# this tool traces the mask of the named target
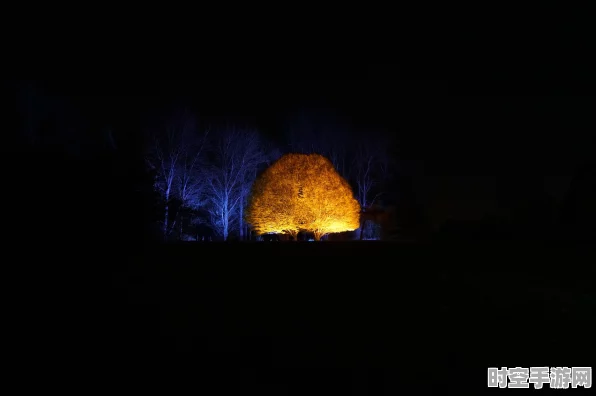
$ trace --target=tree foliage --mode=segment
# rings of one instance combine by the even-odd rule
[[[288,154],[283,156],[266,170],[254,183],[247,212],[246,218],[258,234],[273,233],[283,233],[294,235],[299,231],[312,232],[318,241],[324,234],[356,230],[359,226],[360,207],[347,181],[338,174],[333,165],[327,158],[318,154]]]

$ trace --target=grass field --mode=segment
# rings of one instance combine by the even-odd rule
[[[354,242],[225,243],[179,244],[154,247],[114,271],[110,296],[109,337],[113,352],[122,359],[155,368],[166,362],[189,362],[205,384],[222,376],[222,383],[237,385],[233,378],[241,378],[276,394],[307,394],[315,388],[346,394],[391,394],[418,386],[433,389],[436,394],[452,389],[479,394],[485,391],[487,367],[574,366],[591,365],[595,359],[589,348],[593,343],[596,303],[593,285],[595,270],[593,253],[587,246],[523,245],[488,243],[450,245],[424,245],[358,241]],[[243,374],[229,374],[232,367]]]

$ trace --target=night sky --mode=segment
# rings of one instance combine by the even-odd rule
[[[303,111],[332,115],[359,132],[370,130],[380,131],[392,139],[391,150],[397,163],[394,193],[423,207],[436,225],[448,219],[480,219],[485,216],[509,216],[510,212],[538,202],[560,202],[566,195],[573,176],[594,157],[595,101],[578,87],[573,88],[570,84],[542,83],[534,79],[517,84],[510,80],[466,79],[415,80],[403,75],[397,65],[357,66],[334,76],[332,67],[324,68],[309,78],[265,78],[266,73],[257,74],[254,79],[245,74],[237,78],[208,78],[176,81],[151,79],[121,80],[60,80],[41,83],[45,91],[70,103],[81,114],[99,125],[111,125],[119,139],[131,147],[143,145],[143,129],[153,122],[155,115],[173,108],[187,107],[208,121],[230,119],[256,126],[268,139],[281,146],[285,144],[284,133],[289,115]]]

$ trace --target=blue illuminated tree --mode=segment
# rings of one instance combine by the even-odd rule
[[[164,215],[162,223],[162,231],[166,238],[176,224],[171,220],[176,218],[170,213],[171,205],[174,199],[179,200],[183,206],[200,206],[202,188],[200,167],[205,145],[207,133],[198,130],[196,119],[189,111],[181,111],[168,118],[164,124],[163,129],[156,131],[153,142],[147,160],[149,167],[155,171],[156,175],[155,186],[162,196],[164,203]]]
[[[267,161],[267,157],[261,146],[261,141],[257,132],[253,130],[244,129],[229,125],[214,134],[210,152],[211,156],[211,164],[204,173],[205,187],[205,192],[208,203],[206,207],[209,213],[209,221],[213,230],[226,241],[234,227],[240,231],[243,229],[242,218],[248,187],[256,175],[256,170],[259,165]]]

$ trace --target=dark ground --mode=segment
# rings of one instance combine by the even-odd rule
[[[216,394],[304,395],[315,393],[350,395],[443,394],[474,394],[511,392],[506,389],[487,389],[487,367],[594,366],[594,325],[596,321],[596,296],[592,288],[595,271],[593,251],[586,246],[524,245],[489,243],[450,245],[403,245],[379,242],[335,243],[290,242],[286,243],[217,243],[161,246],[150,249],[126,264],[111,263],[115,269],[108,292],[97,297],[99,311],[90,311],[89,337],[85,331],[74,360],[80,363],[95,384],[102,387],[142,391],[165,383],[166,390],[186,384],[193,393]]]

